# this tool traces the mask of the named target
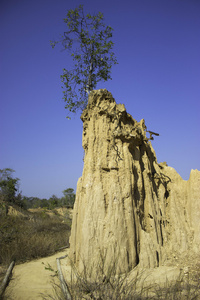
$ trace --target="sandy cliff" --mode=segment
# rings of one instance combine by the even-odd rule
[[[200,244],[200,172],[192,169],[189,181],[184,181],[173,168],[169,167],[165,164],[158,164],[155,153],[150,141],[152,134],[147,131],[144,120],[137,122],[126,111],[124,105],[116,103],[111,94],[106,90],[91,91],[87,107],[81,116],[83,123],[83,147],[85,152],[83,173],[77,184],[76,202],[74,208],[72,228],[70,243],[70,257],[81,271],[83,263],[94,269],[101,256],[107,265],[112,259],[118,261],[118,272],[130,271],[138,264],[142,267],[155,267],[165,264],[172,258],[188,253],[198,252]]]

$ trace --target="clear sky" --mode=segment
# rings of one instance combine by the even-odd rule
[[[66,29],[63,21],[68,9],[73,9],[80,4],[84,5],[85,12],[96,13],[100,11],[104,14],[106,24],[111,26],[114,30],[113,40],[115,44],[114,49],[119,64],[113,67],[112,74],[113,81],[99,83],[98,88],[107,88],[113,95],[117,103],[124,103],[127,110],[137,121],[144,118],[148,129],[160,133],[152,143],[157,155],[158,162],[165,161],[177,170],[184,180],[188,180],[191,168],[200,170],[200,7],[200,0],[81,0],[16,0],[0,0],[0,130],[0,169],[10,167],[16,171],[15,176],[20,178],[20,187],[23,195],[49,198],[53,194],[61,196],[63,190],[69,187],[76,189],[77,180],[81,176],[83,167],[82,130],[82,124],[79,113],[70,121],[66,119],[67,112],[64,108],[60,77],[63,68],[69,68],[69,56],[65,51],[61,52],[59,46],[52,49],[50,45],[50,40],[57,39]]]

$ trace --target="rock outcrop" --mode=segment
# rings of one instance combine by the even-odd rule
[[[111,94],[106,90],[98,90],[90,93],[87,107],[83,112],[81,118],[83,122],[83,147],[85,152],[83,173],[78,182],[73,217],[70,245],[70,257],[80,271],[84,264],[94,269],[99,262],[100,257],[107,266],[112,259],[117,261],[118,272],[130,271],[138,264],[142,267],[155,267],[165,264],[172,257],[181,255],[187,251],[198,251],[200,244],[200,172],[192,169],[189,181],[185,181],[178,175],[174,169],[164,164],[158,164],[154,150],[148,137],[144,120],[137,122],[126,111],[124,105],[116,103]]]

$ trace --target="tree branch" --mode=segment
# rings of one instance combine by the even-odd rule
[[[62,259],[68,256],[66,255],[61,257],[60,257],[56,259],[57,263],[58,273],[59,281],[60,279],[61,288],[65,297],[66,297],[66,300],[72,300],[71,294],[70,293],[66,282],[65,281],[62,271],[60,263],[60,259]]]

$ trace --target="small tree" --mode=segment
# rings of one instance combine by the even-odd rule
[[[49,205],[49,209],[53,209],[59,206],[59,198],[55,195],[53,194],[49,199],[48,201]]]
[[[3,201],[8,202],[12,202],[12,203],[16,202],[16,193],[18,190],[18,188],[19,178],[13,178],[12,175],[15,171],[9,168],[4,168],[6,169],[0,169],[0,194]]]
[[[81,5],[74,10],[69,10],[64,21],[66,24],[68,29],[60,41],[51,41],[51,46],[54,48],[57,43],[61,43],[64,49],[65,50],[69,50],[74,62],[74,69],[71,70],[63,69],[63,74],[61,78],[64,85],[64,97],[63,98],[66,103],[65,108],[74,113],[79,109],[83,110],[86,107],[88,95],[96,86],[99,81],[111,79],[111,69],[112,65],[118,63],[112,51],[113,46],[113,42],[111,41],[113,29],[109,26],[106,26],[103,21],[103,15],[100,11],[98,14],[94,15],[89,14],[85,15],[83,10],[83,6]]]
[[[63,191],[64,197],[64,204],[69,208],[73,208],[75,200],[75,198],[74,189],[70,188],[67,189]]]

